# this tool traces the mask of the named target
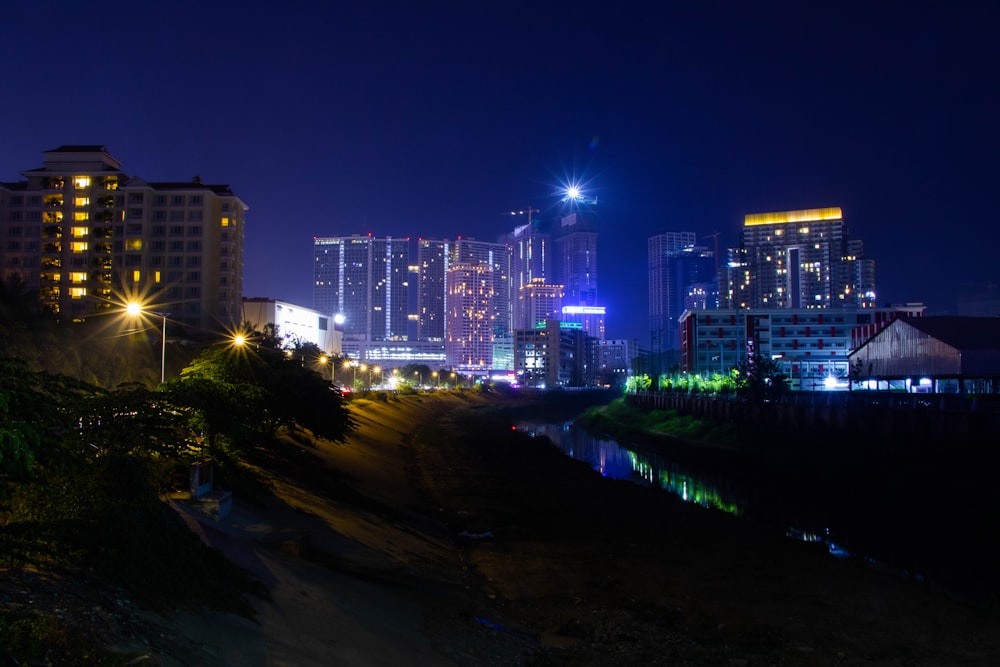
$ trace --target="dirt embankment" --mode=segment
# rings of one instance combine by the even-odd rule
[[[159,637],[138,637],[136,646],[148,641],[150,663],[168,665],[726,665],[991,665],[1000,653],[1000,625],[996,611],[977,607],[768,533],[744,521],[685,504],[661,491],[607,480],[541,442],[513,431],[496,399],[441,393],[381,402],[357,401],[351,405],[360,426],[347,444],[314,443],[304,437],[291,438],[257,462],[273,493],[252,503],[238,497],[232,516],[216,523],[181,505],[193,528],[268,585],[270,600],[255,600],[256,621],[207,612],[171,615],[157,620]]]

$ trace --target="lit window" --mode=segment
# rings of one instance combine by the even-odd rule
[[[74,185],[76,189],[84,189],[89,188],[91,184],[91,180],[89,176],[78,176],[73,178]]]
[[[74,197],[74,206],[79,207],[86,207],[90,205],[90,197]]]
[[[222,217],[221,220],[221,226],[226,227],[228,227],[230,223],[230,219],[227,217]]]
[[[89,234],[89,228],[87,227],[75,226],[71,228],[71,235],[76,238],[80,238],[85,237]]]
[[[141,274],[140,270],[134,270],[133,273],[133,277],[132,275],[133,282],[137,283],[139,282],[141,278]]]
[[[78,283],[85,282],[87,276],[86,272],[69,272],[69,281],[73,283]]]
[[[156,271],[155,273],[154,271],[154,282],[159,283],[161,282],[161,273],[160,271]]]
[[[68,289],[71,299],[80,299],[85,297],[87,293],[87,289],[84,287],[72,287]]]
[[[810,230],[808,227],[803,227],[798,230],[800,234],[808,234]]]
[[[88,243],[85,241],[77,241],[70,244],[71,251],[75,253],[80,253],[88,251]]]
[[[73,215],[74,221],[80,222],[89,220],[89,212],[85,211],[76,211]]]
[[[125,250],[136,251],[142,249],[142,239],[130,239],[125,242]]]

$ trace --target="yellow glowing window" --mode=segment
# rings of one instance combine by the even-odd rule
[[[155,273],[154,271],[154,280],[157,284],[161,282],[161,273],[160,271],[156,271]]]
[[[84,189],[90,187],[91,183],[91,180],[89,176],[76,176],[73,180],[74,185],[76,189]]]
[[[226,227],[228,227],[230,223],[230,219],[227,217],[222,217],[221,220],[221,226]]]
[[[142,249],[142,239],[130,239],[125,242],[125,249],[133,251]]]
[[[90,205],[90,197],[74,197],[74,206],[79,207],[85,207]]]
[[[808,234],[810,230],[808,227],[803,227],[798,230],[800,234]]]
[[[139,282],[141,278],[141,274],[140,270],[135,270],[134,269],[132,278],[134,282],[138,283]]]
[[[87,289],[84,287],[71,287],[68,291],[71,298],[76,299],[85,297],[87,293]]]
[[[69,278],[70,282],[74,283],[78,283],[85,282],[87,276],[86,272],[69,272]]]
[[[85,237],[89,234],[89,228],[80,226],[72,226],[71,229],[71,235],[76,238],[80,238]]]
[[[71,242],[70,247],[72,252],[76,253],[85,252],[88,250],[88,243],[85,241],[77,241],[75,242]]]
[[[89,212],[85,211],[76,211],[73,215],[74,221],[80,222],[89,220]]]

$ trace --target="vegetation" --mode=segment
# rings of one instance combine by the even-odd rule
[[[736,439],[736,429],[732,423],[717,423],[701,420],[689,415],[680,415],[674,410],[652,410],[648,411],[626,404],[623,398],[618,398],[607,405],[591,408],[577,419],[577,423],[594,432],[611,435],[619,439],[630,441],[645,440],[650,435],[663,435],[686,440],[710,441],[719,444],[729,443]]]
[[[150,354],[148,341],[130,335],[97,337],[101,323],[56,325],[16,307],[16,299],[0,289],[0,335],[0,375],[0,572],[35,572],[90,581],[150,606],[167,608],[200,605],[252,614],[245,596],[262,590],[219,553],[205,546],[162,499],[163,492],[187,488],[189,464],[208,460],[217,464],[216,481],[237,483],[248,468],[240,464],[255,447],[275,447],[278,430],[302,428],[331,441],[343,440],[353,426],[339,392],[307,365],[274,349],[210,345],[188,354],[190,361],[177,377],[153,389],[160,372],[158,354]],[[29,610],[12,611],[0,605],[0,652],[15,663],[120,664],[119,658],[103,651],[94,637],[76,636],[55,618]],[[117,352],[122,366],[109,372]],[[109,388],[106,382],[125,380]]]
[[[719,396],[735,396],[755,402],[772,399],[789,389],[788,380],[779,364],[770,358],[757,354],[742,361],[726,373],[695,374],[678,372],[660,375],[657,379],[655,390],[691,394],[703,394]],[[647,391],[653,388],[653,381],[646,375],[629,377],[625,388],[626,392]]]

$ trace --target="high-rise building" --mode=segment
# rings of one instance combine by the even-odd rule
[[[445,334],[445,278],[449,263],[451,246],[449,241],[441,240],[417,239],[417,341],[443,341]]]
[[[547,281],[552,274],[552,264],[551,235],[540,220],[530,218],[533,209],[529,209],[529,218],[527,224],[518,227],[499,240],[510,247],[509,301],[511,306],[511,321],[516,329],[527,316],[519,311],[522,302],[520,298],[522,288],[536,280]]]
[[[470,238],[457,237],[452,246],[451,264],[484,264],[491,268],[493,276],[493,300],[492,311],[494,332],[494,336],[502,336],[510,331],[511,321],[510,292],[510,247],[503,243],[481,241]]]
[[[344,337],[373,341],[404,340],[408,337],[409,273],[409,239],[353,235],[346,237],[327,237],[314,239],[314,307],[317,311],[344,315]]]
[[[593,212],[575,211],[561,218],[553,240],[555,265],[554,280],[565,287],[564,304],[572,306],[597,306],[597,242],[598,234]]]
[[[863,257],[863,246],[860,240],[849,239],[840,207],[749,214],[745,216],[742,245],[745,250],[745,270],[749,277],[747,306],[754,308],[791,308],[874,307],[875,301],[874,261]]]
[[[530,283],[523,286],[518,296],[518,306],[516,310],[521,319],[515,323],[515,330],[532,329],[550,319],[558,320],[561,318],[564,289],[562,285],[547,284],[541,278],[536,278]]]
[[[705,252],[693,253],[696,242],[695,232],[684,232],[668,231],[649,237],[647,245],[649,278],[648,283],[648,306],[651,342],[654,355],[671,357],[671,352],[679,349],[679,319],[684,307],[685,296],[691,284],[705,282],[705,278],[711,276],[711,270],[706,277],[702,261],[683,262],[678,259],[686,250],[702,258]]]
[[[244,220],[247,207],[227,185],[204,184],[198,176],[188,182],[149,182],[121,171],[121,163],[102,145],[65,145],[43,153],[43,166],[22,172],[25,181],[0,184],[0,274],[5,281],[19,280],[28,289],[37,290],[42,307],[63,320],[76,320],[120,306],[126,299],[140,299],[144,305],[192,328],[209,331],[241,321]]]
[[[486,372],[491,368],[493,361],[493,271],[490,266],[480,263],[458,263],[449,267],[446,276],[446,298],[447,318],[445,330],[445,361],[450,367],[471,372]]]

